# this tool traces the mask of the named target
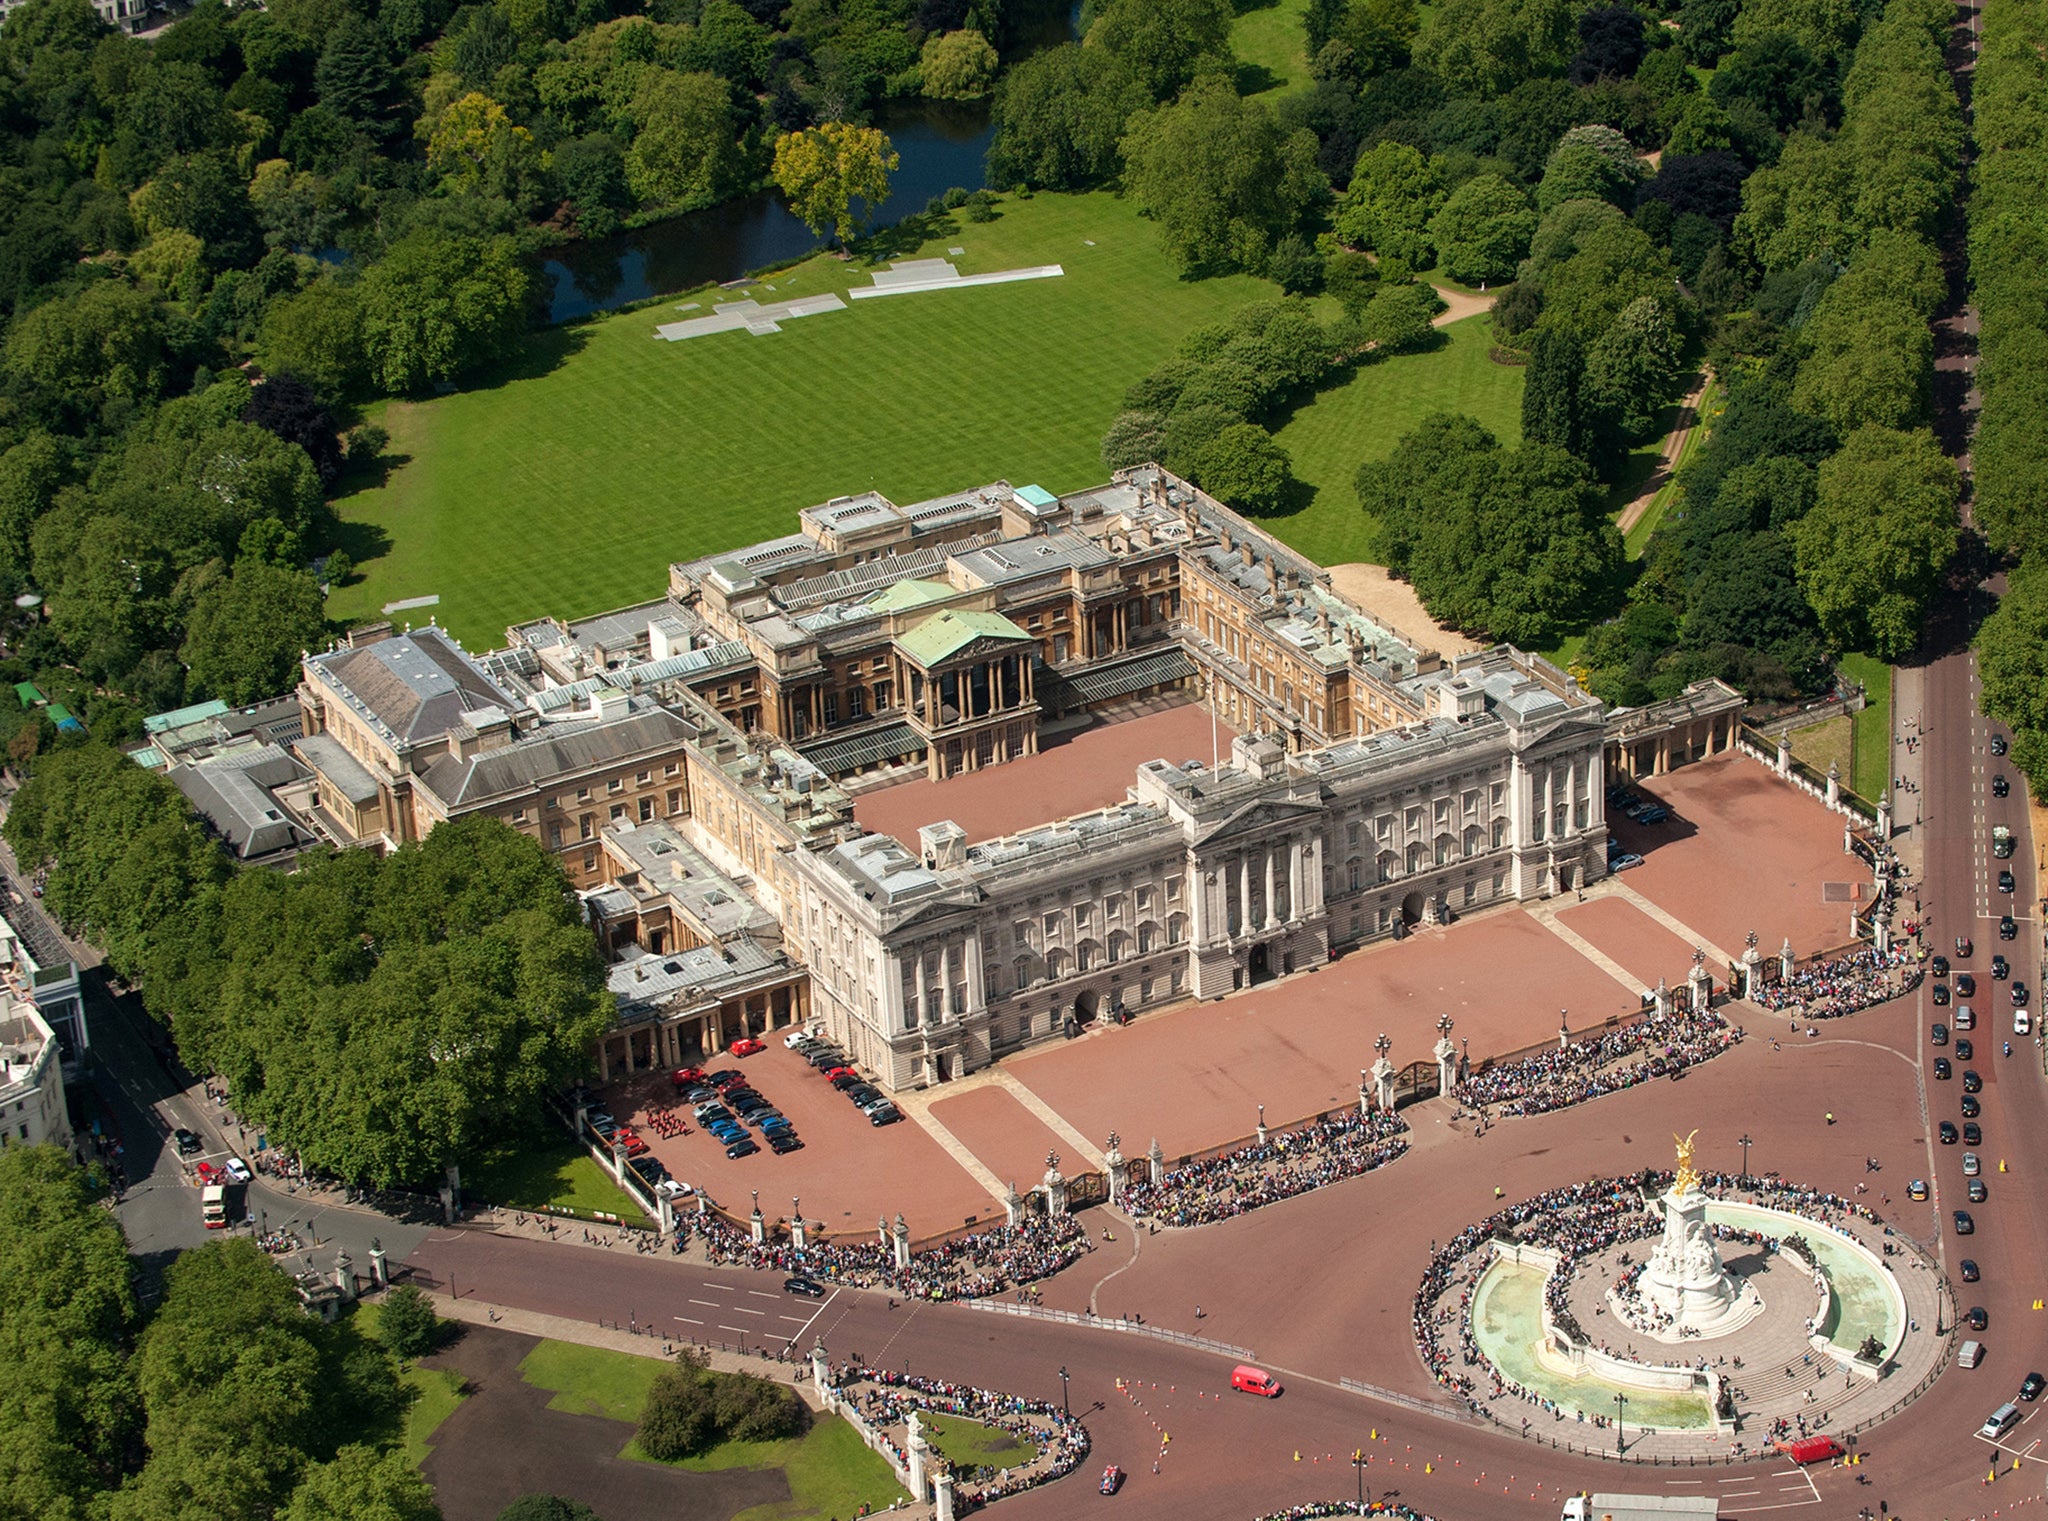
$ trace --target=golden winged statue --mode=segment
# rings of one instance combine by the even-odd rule
[[[1672,1192],[1682,1195],[1697,1188],[1700,1182],[1700,1176],[1693,1167],[1695,1142],[1698,1132],[1697,1128],[1688,1135],[1680,1137],[1674,1133],[1677,1155],[1677,1169]]]

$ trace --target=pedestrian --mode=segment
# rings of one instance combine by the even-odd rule
[[[1835,1118],[1832,1111],[1827,1111],[1825,1114],[1826,1125],[1831,1126],[1835,1125]]]

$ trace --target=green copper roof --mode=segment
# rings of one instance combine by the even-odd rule
[[[1057,497],[1041,486],[1031,484],[1018,489],[1014,494],[1020,499],[1030,505],[1042,508],[1057,505]]]
[[[997,613],[948,610],[926,620],[897,639],[897,646],[914,661],[927,668],[939,663],[979,638],[1030,640],[1032,636],[1005,617]]]
[[[889,612],[909,610],[953,595],[956,589],[944,582],[910,578],[895,582],[869,604],[870,610],[877,612]]]

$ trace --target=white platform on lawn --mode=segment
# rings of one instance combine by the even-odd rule
[[[953,264],[943,258],[896,262],[888,269],[874,273],[872,287],[849,290],[848,295],[855,300],[1059,277],[1064,274],[1063,267],[1057,264],[962,276]]]
[[[825,312],[846,309],[846,304],[837,294],[829,294],[764,305],[751,299],[717,305],[710,315],[657,326],[656,336],[668,341],[680,341],[713,333],[743,329],[757,336],[780,331],[780,322]]]

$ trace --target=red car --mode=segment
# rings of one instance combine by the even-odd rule
[[[761,1040],[751,1037],[745,1037],[732,1043],[729,1048],[730,1054],[736,1057],[747,1057],[765,1051],[766,1045]]]
[[[1125,1477],[1124,1472],[1118,1465],[1110,1464],[1104,1470],[1100,1485],[1100,1494],[1107,1496],[1116,1494]]]
[[[691,1066],[677,1069],[672,1074],[672,1084],[679,1090],[687,1088],[703,1081],[705,1074],[702,1068]]]
[[[827,1081],[836,1084],[840,1078],[859,1078],[856,1070],[847,1066],[838,1066],[825,1071],[823,1075]]]
[[[229,1179],[224,1167],[208,1162],[199,1162],[194,1169],[195,1175],[202,1186],[225,1185]]]
[[[648,1150],[647,1144],[632,1128],[623,1126],[615,1130],[611,1138],[613,1144],[623,1148],[628,1156],[637,1156]]]

